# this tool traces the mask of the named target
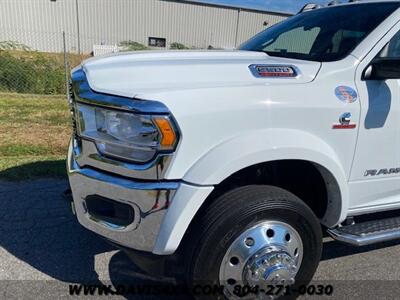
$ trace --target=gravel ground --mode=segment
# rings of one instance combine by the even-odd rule
[[[0,299],[52,299],[69,297],[69,284],[78,284],[83,283],[115,285],[128,282],[132,284],[153,284],[158,282],[141,273],[138,269],[123,253],[112,247],[99,237],[80,226],[71,212],[70,207],[60,194],[67,188],[67,181],[47,179],[18,183],[0,182]],[[400,299],[398,292],[400,285],[400,240],[367,247],[355,248],[338,243],[325,238],[322,261],[315,277],[316,283],[325,285],[332,284],[335,293],[327,299],[353,299],[358,296],[367,299]],[[160,299],[160,297],[146,297],[130,296],[129,299]],[[126,299],[121,296],[114,296],[115,299]],[[308,297],[313,300],[319,297]]]

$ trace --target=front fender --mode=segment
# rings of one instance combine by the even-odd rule
[[[187,182],[202,185],[214,185],[218,184],[231,175],[247,167],[261,163],[280,160],[303,160],[312,162],[321,166],[330,172],[337,182],[340,189],[341,197],[341,206],[340,221],[345,218],[348,207],[348,190],[347,181],[344,168],[338,156],[332,147],[319,137],[310,133],[304,131],[292,129],[264,129],[241,135],[233,138],[218,145],[197,161],[188,171],[183,178]]]
[[[305,160],[315,163],[327,170],[337,182],[340,190],[342,203],[338,206],[341,211],[337,214],[341,217],[328,221],[330,228],[345,219],[348,207],[348,191],[345,173],[338,157],[333,149],[321,139],[314,135],[300,130],[282,129],[267,129],[237,136],[218,145],[197,161],[189,170],[184,177],[185,182],[178,191],[164,218],[154,251],[157,254],[171,254],[177,249],[186,231],[198,210],[212,191],[214,186],[238,171],[247,167],[264,162],[291,159]]]

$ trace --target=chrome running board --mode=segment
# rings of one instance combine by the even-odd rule
[[[343,226],[332,229],[327,230],[333,239],[338,240],[338,241],[356,246],[362,246],[398,239],[400,239],[400,217],[394,217],[396,218],[391,218],[375,220]]]

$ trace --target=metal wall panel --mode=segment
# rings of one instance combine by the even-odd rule
[[[94,44],[117,44],[122,41],[131,40],[147,45],[149,37],[167,38],[167,46],[175,41],[194,48],[206,48],[210,46],[217,48],[233,48],[264,28],[263,24],[265,20],[271,25],[284,19],[285,15],[245,10],[207,5],[165,0],[78,0],[79,20],[81,51],[86,52],[91,52]],[[47,0],[0,0],[0,41],[9,40],[18,41],[38,50],[47,51],[62,51],[62,31],[66,31],[68,50],[76,51],[78,46],[77,27],[77,18],[75,0],[58,0],[54,2]]]
[[[189,47],[204,48],[210,45],[217,47],[234,47],[233,41],[235,37],[236,23],[236,10],[221,8],[155,0],[119,0],[117,5],[111,5],[111,0],[86,0],[81,3],[81,15],[86,17],[81,18],[81,33],[86,42],[83,48],[87,49],[96,41],[101,41],[105,43],[117,43],[124,40],[133,40],[147,45],[149,36],[167,38],[167,44],[174,42],[179,42]]]
[[[50,2],[50,0],[0,0],[0,41],[16,41],[24,44],[34,49],[55,52],[62,52],[63,48],[62,35],[62,31],[66,31],[69,44],[73,44],[76,42],[68,39],[74,39],[76,35],[76,18],[74,0],[65,0],[54,2]]]
[[[238,38],[238,45],[242,43],[259,32],[269,27],[286,19],[287,17],[277,14],[270,13],[268,14],[264,14],[248,11],[240,11],[239,15]],[[264,23],[268,24],[265,27]]]

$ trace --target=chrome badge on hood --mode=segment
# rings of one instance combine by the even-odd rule
[[[253,75],[258,78],[272,77],[287,78],[294,78],[298,76],[298,72],[294,66],[286,65],[250,65],[249,68]]]

